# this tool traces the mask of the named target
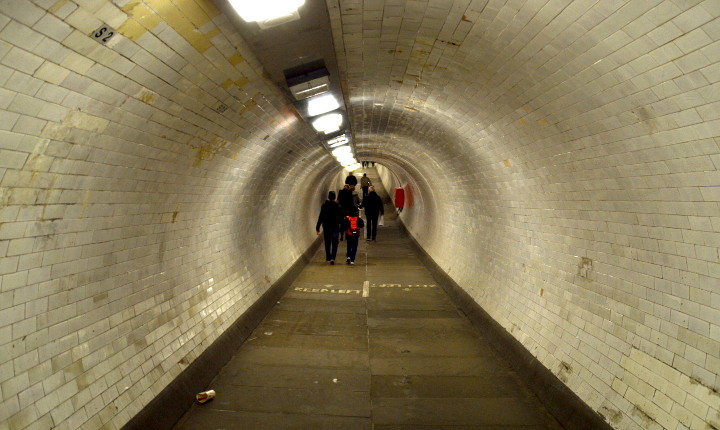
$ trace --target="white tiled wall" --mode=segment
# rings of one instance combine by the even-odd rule
[[[381,162],[412,188],[414,204],[401,213],[405,224],[434,259],[519,341],[606,420],[617,429],[720,429],[720,155],[720,2],[661,0],[616,2],[467,0],[451,1],[363,1],[327,0],[336,37],[335,48],[347,84],[358,154]]]
[[[313,131],[291,114],[280,91],[262,77],[262,71],[226,18],[209,1],[48,1],[10,0],[0,2],[0,355],[0,429],[118,429],[186,367],[296,261],[314,239],[314,222],[327,185],[337,172],[336,164],[315,140]],[[119,33],[105,46],[88,36],[102,24],[113,26]]]
[[[720,5],[716,0],[580,1],[564,0],[352,1],[328,0],[340,67],[347,84],[358,156],[387,165],[411,194],[402,216],[412,233],[444,269],[547,367],[617,429],[720,429],[720,170]],[[226,18],[209,1],[55,1],[5,0],[0,7],[0,429],[118,429],[196,357],[289,267],[313,240],[316,209],[338,173],[306,125],[298,124]],[[105,46],[88,36],[103,23],[120,33]]]

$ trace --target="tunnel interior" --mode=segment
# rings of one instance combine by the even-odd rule
[[[356,158],[375,161],[386,189],[404,188],[408,202],[399,216],[404,228],[430,258],[523,347],[614,429],[715,429],[720,425],[720,4],[715,0],[583,1],[561,0],[353,1],[308,1],[308,6],[325,7]],[[0,374],[0,428],[119,429],[140,412],[256,302],[315,242],[314,222],[326,194],[347,174],[322,144],[319,137],[253,51],[224,3],[201,0],[8,0],[0,3]],[[91,37],[104,27],[114,32],[108,41]]]

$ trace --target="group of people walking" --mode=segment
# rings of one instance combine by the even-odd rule
[[[384,210],[382,201],[375,191],[367,175],[363,174],[360,183],[363,190],[363,197],[361,201],[355,190],[358,181],[351,171],[345,181],[345,185],[337,194],[333,191],[329,191],[327,199],[322,205],[316,226],[316,232],[319,236],[321,225],[323,230],[326,256],[326,261],[334,265],[339,241],[344,239],[347,243],[346,264],[354,265],[360,234],[360,230],[364,228],[366,224],[359,214],[359,208],[364,209],[367,225],[366,236],[368,242],[376,240],[378,222],[379,218],[384,214]]]

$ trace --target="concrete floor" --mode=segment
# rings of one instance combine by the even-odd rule
[[[458,310],[420,261],[409,241],[398,228],[394,209],[386,206],[386,226],[379,229],[376,242],[361,241],[355,266],[344,265],[345,242],[340,242],[337,265],[332,266],[325,262],[322,247],[283,297],[208,388],[216,391],[216,399],[203,405],[195,404],[174,429],[182,430],[253,429],[538,429],[561,429],[483,337]],[[375,184],[380,182],[372,168],[367,172]],[[363,298],[363,288],[370,294]]]

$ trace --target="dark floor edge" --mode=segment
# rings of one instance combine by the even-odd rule
[[[569,430],[581,429],[586,430],[596,429],[601,430],[611,430],[612,428],[599,413],[595,411],[583,401],[547,368],[541,363],[514,337],[498,323],[463,289],[446,273],[437,264],[408,231],[399,218],[400,231],[407,235],[423,262],[431,272],[433,276],[475,326],[480,329],[494,347],[508,362],[558,422],[565,428]]]
[[[197,393],[205,390],[212,380],[227,363],[246,339],[260,323],[312,258],[322,242],[322,238],[318,237],[308,249],[256,302],[158,395],[126,424],[122,428],[123,430],[148,429],[159,430],[172,429],[193,404]]]

